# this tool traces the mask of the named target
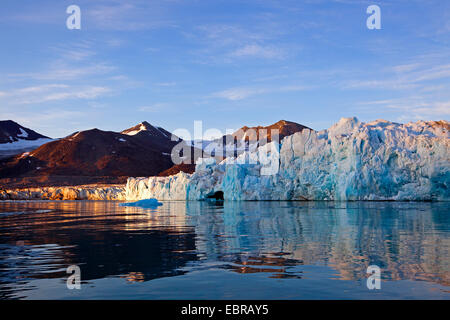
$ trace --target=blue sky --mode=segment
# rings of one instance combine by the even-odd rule
[[[0,119],[11,119],[51,137],[61,137],[78,130],[93,128],[118,131],[145,120],[169,130],[184,128],[193,131],[193,120],[202,120],[204,128],[232,129],[247,125],[267,125],[282,119],[294,121],[319,130],[328,127],[343,117],[356,116],[363,121],[382,119],[400,122],[449,119],[450,109],[450,1],[436,0],[390,0],[380,1],[336,0],[282,1],[260,0],[199,0],[131,1],[75,0],[67,1],[3,0],[0,5]],[[73,3],[81,8],[81,30],[68,30],[66,26],[66,8]],[[371,3],[381,7],[381,30],[370,30],[366,28],[367,8]]]

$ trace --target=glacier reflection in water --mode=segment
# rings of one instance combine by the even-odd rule
[[[277,299],[442,298],[450,299],[450,203],[380,202],[164,202],[163,206],[151,209],[119,206],[119,201],[18,201],[14,202],[0,202],[0,298],[61,299],[95,298],[122,299]],[[72,264],[81,266],[82,290],[67,290],[65,269]],[[382,290],[368,290],[366,286],[367,267],[374,264],[382,268]]]

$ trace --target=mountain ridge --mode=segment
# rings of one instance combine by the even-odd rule
[[[195,146],[187,145],[191,152],[190,163],[173,164],[171,156],[173,147],[184,141],[163,128],[155,126],[145,120],[138,124],[119,132],[101,130],[96,128],[75,132],[63,138],[51,141],[42,145],[37,148],[0,161],[0,185],[21,186],[40,186],[106,183],[124,183],[129,176],[163,176],[172,175],[182,171],[189,173],[193,173],[195,169],[195,162],[199,156],[207,157],[209,152],[205,150],[196,150]],[[282,120],[268,126],[244,127],[239,130],[247,132],[253,128],[280,128],[281,135],[300,130],[306,127],[296,123]]]

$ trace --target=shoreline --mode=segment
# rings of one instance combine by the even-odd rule
[[[126,198],[126,185],[103,185],[99,186],[89,185],[84,186],[37,187],[10,189],[0,189],[0,202],[15,201],[107,201],[136,201],[136,199]],[[303,203],[314,202],[325,202],[329,203],[334,202],[344,203],[353,202],[385,202],[406,203],[410,202],[413,203],[417,202],[422,203],[443,203],[450,202],[450,200],[410,200],[404,199],[400,200],[392,199],[351,199],[347,200],[329,199],[295,199],[285,200],[281,199],[247,200],[235,200],[189,199],[157,199],[158,201],[167,202],[186,202],[197,201],[218,203],[229,202],[238,202],[242,201],[249,202],[299,202]]]

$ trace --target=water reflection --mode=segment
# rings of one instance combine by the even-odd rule
[[[246,267],[235,269],[239,272],[254,271],[249,265],[269,266],[275,263],[280,266],[321,264],[331,266],[337,270],[339,278],[346,280],[358,280],[366,277],[366,268],[373,263],[383,269],[382,279],[391,280],[424,280],[450,286],[450,226],[449,205],[445,203],[345,202],[339,203],[318,202],[296,203],[262,202],[230,202],[212,213],[210,208],[201,208],[204,203],[187,203],[188,213],[195,221],[197,237],[197,248],[205,252],[208,258],[233,262]]]
[[[117,202],[77,201],[35,202],[0,202],[0,298],[19,298],[27,296],[27,291],[42,289],[33,285],[36,279],[66,279],[66,267],[73,264],[81,266],[83,282],[111,277],[122,278],[129,282],[143,282],[215,268],[243,275],[266,274],[268,279],[306,279],[302,266],[327,266],[336,270],[333,279],[357,281],[365,278],[367,266],[375,264],[382,268],[382,278],[386,280],[403,280],[424,281],[450,287],[450,228],[449,203],[347,202],[221,202],[217,203],[199,202],[165,202],[163,206],[155,209],[143,209],[135,207],[120,207]]]
[[[66,267],[73,264],[80,266],[84,281],[112,276],[126,277],[129,281],[144,281],[161,277],[178,275],[186,272],[179,269],[189,261],[196,260],[194,228],[185,226],[183,215],[160,214],[150,211],[145,211],[135,208],[122,208],[111,202],[12,202],[2,204],[2,211],[9,213],[0,219],[0,293],[3,298],[8,297],[9,283],[22,279],[55,278],[67,278]],[[44,213],[39,209],[44,206],[49,209]],[[22,214],[10,214],[20,212]]]

